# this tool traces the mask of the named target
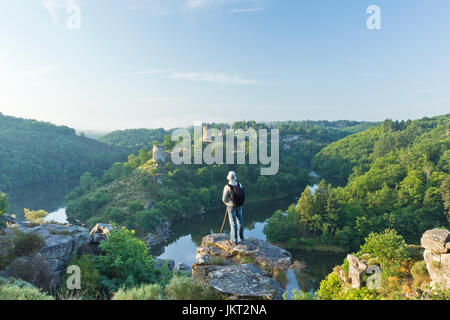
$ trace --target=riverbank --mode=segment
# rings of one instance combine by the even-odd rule
[[[331,253],[339,254],[340,253],[347,253],[350,249],[336,245],[326,244],[322,244],[319,240],[301,238],[297,241],[277,242],[273,244],[287,250],[298,250],[314,252]]]

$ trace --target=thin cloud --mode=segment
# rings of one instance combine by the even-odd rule
[[[173,79],[193,81],[211,82],[212,83],[226,84],[245,85],[256,84],[256,81],[252,80],[244,79],[237,75],[232,75],[224,73],[204,72],[190,72],[186,73],[180,72],[176,72],[169,75],[169,78]]]
[[[248,13],[250,13],[262,11],[265,9],[260,7],[258,8],[237,8],[230,11],[231,14]]]
[[[184,69],[147,69],[149,70],[139,71],[126,74],[129,76],[151,75],[166,75],[175,72],[181,71]]]
[[[176,13],[186,13],[198,11],[202,9],[217,7],[225,7],[236,6],[246,4],[250,6],[256,6],[263,0],[144,0],[128,0],[128,7],[133,10],[144,10],[154,15],[164,15]]]

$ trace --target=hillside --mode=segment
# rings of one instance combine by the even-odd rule
[[[125,154],[121,148],[109,146],[89,138],[76,135],[75,130],[65,126],[58,126],[48,123],[5,116],[0,113],[0,171],[0,189],[4,189],[23,186],[27,184],[47,182],[62,179],[78,178],[83,172],[89,171],[97,175],[110,166],[114,162],[123,159]]]
[[[114,131],[105,135],[98,137],[97,140],[103,143],[113,146],[118,146],[124,148],[131,153],[135,153],[143,148],[149,150],[152,146],[155,141],[159,143],[163,143],[164,136],[168,135],[171,132],[160,128],[158,129],[134,129],[120,130]]]
[[[274,215],[266,229],[266,233],[271,241],[282,241],[293,247],[309,245],[337,245],[351,249],[357,249],[369,232],[381,232],[388,228],[395,229],[409,243],[418,243],[421,235],[428,229],[439,227],[448,227],[450,199],[450,115],[398,123],[388,120],[378,127],[345,138],[326,147],[313,158],[313,165],[322,175],[349,179],[343,187],[332,187],[323,180],[313,195],[307,187],[296,205],[292,205],[285,216],[279,212]]]
[[[92,225],[101,221],[112,221],[143,232],[153,230],[157,224],[163,221],[172,221],[198,213],[203,208],[213,208],[222,205],[221,196],[227,173],[230,169],[236,171],[240,182],[245,186],[248,196],[246,201],[255,201],[300,193],[307,186],[311,159],[319,151],[330,142],[335,141],[346,135],[343,130],[325,127],[317,123],[306,124],[299,122],[291,122],[277,125],[281,133],[280,170],[276,176],[260,176],[260,165],[186,165],[176,166],[170,161],[159,167],[151,160],[152,154],[143,149],[137,155],[131,154],[126,163],[116,164],[104,173],[102,179],[93,178],[88,174],[84,175],[80,181],[80,185],[67,196],[67,215]],[[250,121],[234,123],[233,128],[245,127],[270,128],[269,126]],[[163,144],[168,151],[171,147],[170,137],[166,136]],[[349,123],[349,127],[359,125],[359,123]],[[128,141],[135,141],[131,137]]]

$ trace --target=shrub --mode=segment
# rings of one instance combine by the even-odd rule
[[[361,255],[361,259],[367,262],[372,258],[371,254],[366,253]]]
[[[12,254],[17,257],[34,255],[40,250],[45,243],[42,237],[34,233],[29,233],[27,234],[21,231],[17,230],[13,238],[13,247]]]
[[[318,297],[314,294],[307,292],[299,290],[292,290],[292,299],[290,300],[316,300],[317,298]],[[285,292],[283,295],[283,299],[286,300],[287,300],[287,295]]]
[[[135,287],[127,290],[123,288],[119,289],[114,295],[113,300],[162,300],[164,299],[162,287],[158,284],[150,284],[148,285],[143,285],[139,287]]]
[[[364,287],[360,289],[349,288],[345,290],[342,290],[335,298],[335,300],[377,300],[378,298],[376,294],[372,291],[366,287]]]
[[[96,267],[94,260],[88,255],[83,255],[79,257],[75,257],[70,261],[69,265],[75,265],[80,268],[81,278],[81,289],[79,290],[85,298],[95,298],[99,295],[100,283],[100,276]],[[67,280],[71,275],[66,273],[61,279],[61,288],[62,292],[71,291],[67,287]]]
[[[5,268],[11,261],[12,257],[11,256],[11,249],[13,245],[11,237],[5,236],[0,236],[0,270]]]
[[[155,261],[148,253],[147,245],[142,241],[134,237],[134,231],[127,230],[126,228],[112,230],[106,241],[101,242],[100,247],[102,254],[96,258],[96,265],[100,275],[101,289],[108,295],[122,287],[126,289],[134,287],[141,283],[149,283],[147,284],[158,283],[165,284],[170,277],[169,271],[163,268],[159,269],[155,267]]]
[[[349,274],[349,260],[348,262],[347,258],[345,258],[343,263],[342,267],[346,274]]]
[[[37,257],[23,257],[17,259],[11,263],[8,269],[9,275],[15,278],[21,279],[32,284],[37,287],[45,289],[49,289],[57,284],[52,282],[53,276],[50,268],[46,261],[41,258]]]
[[[368,265],[368,266],[377,265],[379,266],[380,264],[378,258],[371,258],[367,261]]]
[[[429,281],[430,277],[427,268],[426,262],[423,260],[415,263],[411,269],[411,273],[414,279],[414,283],[415,287],[420,288],[421,288],[424,283]]]
[[[39,210],[35,211],[27,209],[24,209],[25,219],[29,222],[36,224],[43,224],[44,220],[44,219],[48,214],[49,213],[43,210]]]
[[[30,284],[21,280],[0,278],[0,300],[53,300],[54,298],[44,293],[40,292],[37,288]]]
[[[342,285],[343,285],[342,281],[338,276],[337,274],[333,273],[332,273],[327,276],[327,278],[321,281],[319,290],[318,291],[318,295],[320,300],[333,300],[337,298],[339,294],[342,290]]]
[[[393,271],[398,269],[402,261],[407,259],[408,255],[405,242],[402,236],[397,234],[396,230],[388,229],[381,233],[372,233],[365,239],[365,243],[357,255],[371,254],[379,259],[382,269],[389,269]]]
[[[442,290],[438,288],[434,289],[428,288],[428,290],[422,294],[422,299],[427,300],[450,300],[450,289],[444,290]]]
[[[215,299],[209,287],[205,286],[189,277],[182,276],[176,275],[171,280],[165,289],[166,294],[169,299],[176,300],[208,300]]]

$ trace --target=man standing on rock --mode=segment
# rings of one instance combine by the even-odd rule
[[[222,201],[227,207],[229,221],[231,230],[230,235],[230,242],[236,245],[241,243],[244,239],[243,211],[243,205],[245,201],[245,195],[244,190],[241,184],[237,182],[237,177],[235,171],[230,171],[227,176],[228,184],[224,187]]]

